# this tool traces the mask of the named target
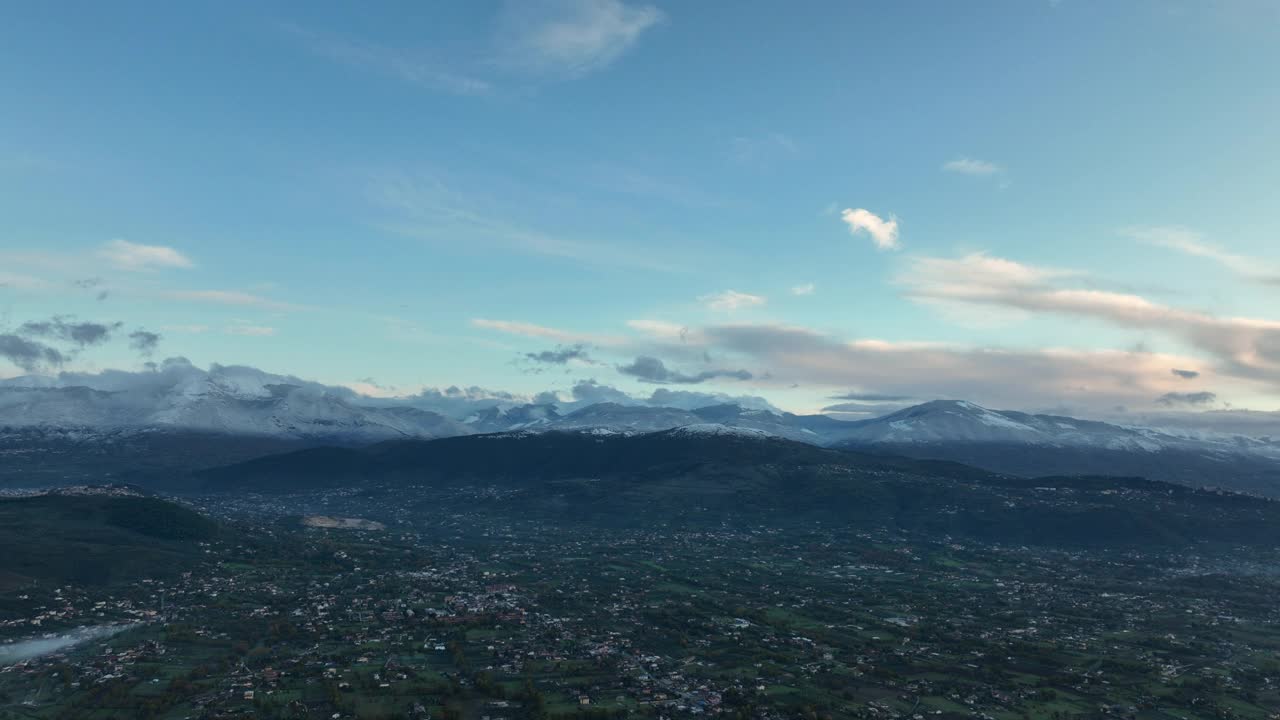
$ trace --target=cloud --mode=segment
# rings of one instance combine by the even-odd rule
[[[572,398],[582,406],[604,402],[612,402],[624,404],[634,403],[634,399],[626,393],[611,386],[602,384],[593,378],[577,382],[572,388],[571,393]]]
[[[310,52],[337,63],[383,75],[420,87],[461,95],[483,95],[494,89],[490,82],[451,70],[432,60],[419,51],[386,47],[351,39],[335,34],[310,29],[291,23],[280,23],[281,29],[301,42]]]
[[[1157,398],[1155,403],[1166,406],[1191,405],[1200,406],[1211,404],[1217,400],[1217,396],[1214,392],[1202,391],[1190,393],[1172,392],[1166,393]]]
[[[655,388],[648,397],[637,397],[611,386],[603,384],[593,378],[576,382],[569,393],[571,401],[565,402],[560,400],[551,393],[542,394],[544,400],[557,403],[566,412],[597,403],[610,402],[625,405],[646,405],[654,407],[669,407],[687,410],[692,410],[713,405],[736,404],[744,408],[777,411],[776,407],[762,397],[749,395],[732,395],[724,393],[687,390],[677,390],[664,387]]]
[[[42,290],[47,288],[49,284],[45,280],[33,276],[9,272],[0,270],[0,289],[31,290]]]
[[[636,45],[642,34],[664,20],[664,13],[652,5],[630,4],[617,0],[510,0],[505,4],[499,23],[499,64],[508,71],[548,79],[570,79],[580,77],[607,67]]]
[[[855,401],[860,402],[903,402],[915,399],[914,397],[909,395],[891,394],[860,392],[850,392],[831,396],[831,399]]]
[[[1123,232],[1140,242],[1177,251],[1195,257],[1209,260],[1246,279],[1268,285],[1280,285],[1280,269],[1266,260],[1232,253],[1216,245],[1206,242],[1199,233],[1187,228],[1172,226],[1131,227]]]
[[[140,329],[129,334],[130,347],[144,356],[148,357],[152,355],[157,348],[162,336],[157,333]]]
[[[808,296],[813,295],[816,291],[816,287],[814,283],[805,283],[791,287],[791,293],[796,296]]]
[[[226,326],[223,330],[226,334],[230,335],[254,337],[266,337],[275,336],[278,332],[276,327],[257,325],[245,323],[237,323]]]
[[[65,356],[55,348],[46,345],[42,343],[24,338],[14,334],[0,334],[0,357],[8,361],[27,372],[36,372],[46,368],[58,367],[64,364],[66,360]]]
[[[842,211],[841,218],[849,227],[852,234],[856,236],[861,232],[868,233],[879,250],[890,250],[899,248],[899,230],[897,218],[891,215],[889,220],[885,220],[866,209],[846,209]]]
[[[836,416],[846,420],[856,420],[879,417],[893,413],[908,407],[910,403],[897,402],[891,403],[873,403],[847,402],[820,407],[820,413]]]
[[[563,330],[524,322],[488,319],[482,318],[473,318],[470,324],[475,327],[499,331],[504,333],[542,339],[546,339],[568,344],[599,344],[603,345],[616,344],[620,339]]]
[[[574,360],[587,363],[592,362],[585,346],[581,344],[567,346],[558,346],[553,350],[547,350],[525,353],[524,357],[533,362],[545,364],[565,365]]]
[[[399,235],[431,241],[457,243],[461,238],[470,244],[510,248],[527,253],[571,260],[590,265],[629,268],[668,273],[685,272],[687,268],[661,259],[655,248],[632,249],[624,245],[610,242],[572,239],[555,236],[507,220],[511,203],[498,203],[457,191],[437,177],[397,173],[384,173],[374,177],[368,188],[370,200],[398,215],[397,219],[379,224],[380,229]]]
[[[194,266],[193,262],[177,250],[165,246],[136,244],[119,238],[106,243],[99,253],[101,257],[118,269],[132,271],[146,271],[169,268],[190,268]]]
[[[650,397],[644,400],[645,404],[658,407],[670,407],[688,410],[694,410],[713,405],[734,404],[746,409],[756,409],[774,412],[779,410],[763,397],[748,395],[732,395],[724,393],[716,393],[685,390],[675,390],[663,387],[654,389]]]
[[[1151,398],[1177,389],[1181,381],[1168,373],[1169,367],[1187,366],[1189,358],[1157,353],[1115,350],[1033,349],[1024,350],[868,339],[845,340],[807,328],[773,324],[741,324],[704,327],[697,332],[709,349],[768,368],[769,374],[759,381],[776,386],[875,387],[884,396],[965,398],[993,407],[1042,408],[1073,405],[1094,412],[1121,404],[1140,406],[1149,403]]]
[[[1188,380],[1198,378],[1201,374],[1199,371],[1175,368],[1171,369],[1172,374],[1180,378]]]
[[[1002,168],[994,163],[966,157],[959,157],[942,164],[942,171],[980,177],[987,177],[1002,173]]]
[[[1221,318],[1206,313],[1176,308],[1152,302],[1138,295],[1090,289],[1061,287],[1059,281],[1073,273],[1035,267],[983,255],[970,255],[958,259],[916,258],[909,271],[898,279],[910,297],[922,300],[999,307],[1030,313],[1046,313],[1094,319],[1125,328],[1162,332],[1218,358],[1218,372],[1263,381],[1280,388],[1280,321],[1234,317]]]
[[[26,322],[18,328],[17,333],[22,335],[53,339],[69,342],[81,347],[100,344],[110,339],[112,333],[121,327],[122,323],[75,322],[72,316],[56,316],[49,320]]]
[[[401,399],[404,403],[414,407],[435,412],[456,419],[463,419],[479,411],[494,407],[519,405],[530,401],[530,397],[501,390],[495,390],[472,385],[468,387],[451,386],[444,388],[426,388],[415,394]]]
[[[722,292],[699,296],[698,301],[704,303],[708,308],[718,311],[735,311],[747,307],[753,307],[765,305],[768,299],[762,296],[743,293],[731,289]]]
[[[633,329],[640,331],[656,338],[668,341],[676,341],[685,342],[688,338],[690,330],[686,325],[657,320],[638,319],[627,321],[627,325]]]
[[[191,291],[174,291],[165,293],[165,297],[175,300],[210,303],[224,305],[257,307],[269,310],[283,311],[300,309],[299,305],[275,301],[250,293],[238,291],[216,290],[195,290]]]
[[[632,363],[616,367],[620,373],[635,377],[643,382],[667,384],[695,384],[718,378],[730,378],[744,381],[752,379],[752,373],[745,370],[709,370],[690,375],[667,368],[660,359],[650,356],[638,356]]]

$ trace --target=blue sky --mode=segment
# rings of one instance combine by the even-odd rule
[[[386,395],[459,384],[529,395],[552,389],[567,398],[586,379],[644,396],[659,387],[762,397],[805,413],[838,404],[853,415],[881,410],[885,401],[833,397],[966,398],[992,406],[1102,414],[1155,409],[1280,408],[1280,85],[1280,7],[1268,1],[1084,0],[983,2],[687,3],[534,0],[508,3],[43,3],[6,9],[0,32],[0,313],[0,375],[140,368],[178,354],[198,364],[238,363]],[[103,338],[82,343],[42,321],[106,325]],[[129,340],[139,329],[161,336],[154,344]]]

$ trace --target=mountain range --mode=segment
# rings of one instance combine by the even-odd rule
[[[94,386],[20,378],[0,382],[0,472],[0,485],[41,485],[85,481],[92,473],[105,473],[113,479],[147,483],[155,478],[313,446],[360,446],[399,440],[447,438],[488,433],[599,430],[633,434],[704,425],[745,429],[812,445],[928,459],[954,460],[993,471],[1024,476],[1102,474],[1136,476],[1280,497],[1280,443],[1273,438],[1130,426],[1067,417],[992,410],[965,401],[939,400],[914,406],[877,418],[847,422],[824,415],[802,415],[725,403],[689,409],[605,402],[584,405],[496,403],[450,416],[407,401],[365,397],[347,390],[235,366],[215,366],[207,371],[172,362],[150,376],[129,373],[127,380],[94,375]]]
[[[709,528],[742,522],[804,527],[832,523],[844,526],[878,527],[938,538],[972,538],[1003,543],[1069,545],[1156,545],[1198,543],[1268,544],[1280,537],[1280,504],[1266,500],[1136,478],[1076,476],[1029,479],[979,470],[962,464],[838,450],[783,439],[758,430],[708,423],[646,433],[599,430],[532,432],[528,430],[433,440],[404,440],[363,447],[323,447],[270,456],[196,474],[205,493],[284,495],[307,498],[342,496],[346,502],[394,502],[396,509],[414,517],[443,512],[485,515],[508,522],[527,520],[600,526]]]

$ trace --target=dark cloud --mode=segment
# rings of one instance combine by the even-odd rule
[[[532,399],[530,403],[537,405],[554,404],[558,404],[560,401],[558,393],[549,390],[537,393]]]
[[[843,417],[847,419],[857,419],[879,417],[901,410],[906,405],[897,402],[887,403],[846,402],[825,406],[820,412]],[[851,418],[847,416],[856,416],[856,418]]]
[[[533,362],[548,364],[564,365],[573,360],[579,360],[590,363],[590,358],[585,346],[581,344],[567,346],[558,346],[553,350],[546,350],[534,353],[525,353],[525,358]]]
[[[1189,393],[1169,392],[1156,399],[1157,404],[1168,406],[1187,405],[1206,405],[1214,402],[1217,398],[1216,393],[1205,391]]]
[[[28,322],[18,328],[17,333],[23,335],[54,339],[70,342],[82,347],[100,344],[110,339],[112,333],[123,325],[119,322],[111,323],[75,322],[70,316],[56,316],[49,320]]]
[[[527,402],[526,397],[505,391],[473,386],[466,387],[450,386],[443,389],[437,388],[427,388],[416,394],[402,399],[381,401],[390,404],[405,404],[457,419],[465,418],[476,412],[497,406],[519,405]],[[375,402],[370,398],[362,398],[362,402]]]
[[[90,277],[72,281],[72,285],[78,288],[85,289],[93,289],[103,284],[103,279],[99,277]]]
[[[581,380],[573,386],[571,393],[576,403],[591,404],[605,402],[632,403],[634,399],[626,393],[610,386],[601,384],[595,379]]]
[[[660,359],[650,356],[638,356],[632,363],[616,367],[619,372],[635,377],[643,382],[667,384],[695,384],[722,377],[748,381],[754,376],[746,370],[709,370],[690,375],[667,368]]]
[[[161,338],[161,334],[140,329],[129,334],[130,347],[145,356],[150,356],[156,349]]]
[[[34,372],[46,367],[57,367],[62,365],[66,359],[64,355],[56,349],[39,342],[31,340],[12,334],[0,334],[0,356],[20,368],[28,372]]]
[[[763,397],[746,395],[736,396],[725,394],[663,388],[656,388],[645,403],[651,406],[668,407],[691,410],[713,405],[728,404],[735,404],[746,409],[768,410],[774,412],[781,412]]]
[[[1173,375],[1185,379],[1194,379],[1200,376],[1200,372],[1192,370],[1173,368],[1171,371]]]
[[[911,396],[890,394],[849,392],[841,395],[830,396],[830,399],[863,402],[903,402],[915,399]]]

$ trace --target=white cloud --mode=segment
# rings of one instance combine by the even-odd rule
[[[993,407],[1033,409],[1068,406],[1099,413],[1120,405],[1135,407],[1148,406],[1163,393],[1185,389],[1182,380],[1170,374],[1168,368],[1198,361],[1185,356],[1116,350],[1036,349],[1025,350],[866,339],[844,340],[808,328],[767,324],[740,324],[701,328],[707,349],[767,367],[769,384],[786,388],[793,384],[833,388],[866,387],[884,393],[923,397],[965,398]],[[1257,388],[1246,381],[1224,381],[1220,390],[1248,394]]]
[[[166,268],[190,268],[194,266],[191,260],[175,249],[164,246],[137,244],[121,239],[115,239],[105,244],[99,252],[100,256],[119,269],[134,271],[142,271]]]
[[[627,320],[627,325],[633,329],[664,340],[673,341],[685,339],[689,331],[689,327],[682,325],[665,321],[641,319]]]
[[[912,298],[1014,309],[1030,313],[1045,313],[1090,318],[1124,328],[1161,332],[1218,358],[1221,373],[1262,381],[1280,388],[1280,321],[1235,317],[1218,317],[1202,312],[1180,309],[1156,303],[1138,295],[1085,288],[1062,287],[1056,282],[1073,273],[1037,267],[983,255],[972,255],[957,259],[918,258],[899,280]]]
[[[1191,256],[1209,260],[1222,266],[1234,273],[1248,279],[1270,285],[1280,285],[1280,270],[1274,263],[1258,258],[1241,255],[1230,252],[1221,247],[1205,241],[1199,233],[1186,228],[1174,226],[1147,226],[1127,229],[1124,233],[1143,243],[1174,250]]]
[[[583,343],[607,346],[621,344],[623,340],[615,336],[607,336],[595,334],[569,331],[525,322],[476,318],[471,320],[471,326],[527,337],[552,340],[564,343]]]
[[[955,173],[973,176],[984,177],[992,176],[1002,172],[1002,168],[994,163],[966,157],[959,157],[942,164],[942,170]]]
[[[250,306],[279,311],[300,309],[300,306],[271,300],[254,294],[240,291],[214,290],[195,290],[191,291],[172,291],[164,295],[171,299],[183,301],[204,302],[216,304],[238,306]]]
[[[162,327],[161,330],[172,333],[193,334],[202,334],[207,332],[211,328],[207,325],[199,324],[181,324],[179,325],[167,325]]]
[[[739,292],[731,289],[721,292],[700,296],[696,298],[710,309],[718,311],[734,311],[744,308],[761,306],[767,303],[767,298],[762,296]]]
[[[231,335],[260,337],[271,336],[275,336],[278,332],[276,327],[247,324],[241,324],[237,323],[224,327],[224,333]]]
[[[844,209],[841,214],[842,219],[849,227],[852,234],[856,236],[860,232],[866,232],[872,239],[878,248],[882,250],[898,249],[899,245],[899,230],[897,218],[891,215],[887,221],[867,209]]]
[[[50,284],[43,279],[32,276],[4,271],[0,271],[0,289],[9,288],[20,290],[37,290],[47,288]]]
[[[798,296],[808,296],[813,295],[816,291],[816,287],[814,283],[805,283],[791,287],[791,294]]]
[[[499,62],[510,71],[547,77],[574,78],[605,68],[633,47],[643,33],[664,20],[664,12],[651,5],[630,4],[617,0],[511,0],[505,6],[499,32],[500,53]]]
[[[487,81],[453,71],[413,50],[384,47],[302,27],[291,23],[281,23],[281,29],[299,39],[311,52],[335,62],[393,77],[410,84],[460,95],[481,95],[492,91],[492,85]]]

